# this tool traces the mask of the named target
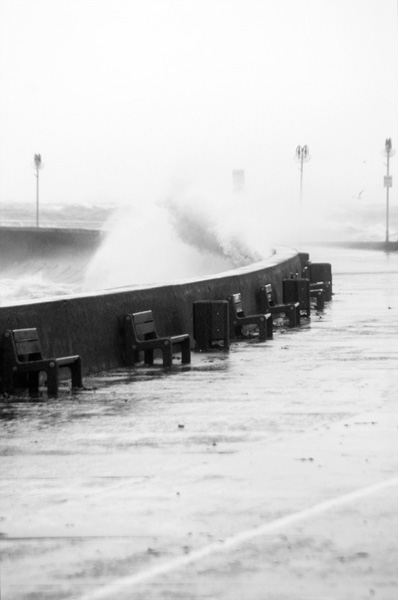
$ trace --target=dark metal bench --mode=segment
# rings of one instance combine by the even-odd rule
[[[250,325],[257,325],[259,332],[259,341],[266,341],[266,339],[272,339],[273,335],[273,322],[271,313],[269,312],[257,315],[245,315],[243,309],[241,296],[240,292],[227,297],[230,309],[229,312],[230,338],[233,339],[242,335],[242,327]]]
[[[324,302],[332,300],[332,268],[330,263],[312,263],[308,259],[303,269],[303,277],[309,279],[310,283],[310,287],[311,297],[317,300],[317,309],[322,310],[324,306]],[[321,290],[324,294],[318,294]]]
[[[295,302],[279,304],[278,303],[271,284],[267,284],[260,287],[260,303],[261,309],[265,312],[269,312],[273,315],[284,314],[289,321],[289,327],[295,327],[300,325],[300,306],[299,302]]]
[[[172,367],[172,360],[173,346],[180,345],[183,365],[191,362],[191,343],[189,334],[184,334],[166,337],[158,337],[156,330],[155,323],[152,311],[150,310],[126,315],[124,319],[124,349],[126,365],[133,366],[139,361],[139,352],[143,351],[145,363],[152,366],[154,359],[154,350],[158,349],[162,352],[163,360],[163,367]]]
[[[313,263],[309,262],[309,272],[310,286],[312,290],[323,288],[324,289],[325,295],[325,301],[331,301],[333,292],[332,287],[332,268],[330,263]]]
[[[59,372],[61,368],[67,367],[71,370],[72,388],[83,388],[82,380],[81,359],[79,355],[75,355],[58,358],[43,358],[38,331],[35,327],[27,329],[6,330],[3,337],[3,387],[5,392],[10,393],[14,391],[16,377],[21,379],[20,375],[25,376],[25,383],[32,395],[37,395],[39,388],[39,377],[41,372],[45,372],[47,376],[47,391],[49,396],[56,396],[58,392]]]

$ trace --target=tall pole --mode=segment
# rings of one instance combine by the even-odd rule
[[[36,167],[36,176],[37,180],[36,191],[36,226],[39,227],[39,169],[42,167],[41,156],[40,154],[34,154],[34,159]]]
[[[297,146],[296,150],[295,159],[300,162],[300,191],[299,204],[298,227],[298,240],[301,244],[302,232],[302,226],[303,216],[302,212],[303,198],[303,168],[304,162],[310,161],[309,149],[307,145],[303,146]]]
[[[307,145],[303,146],[304,147],[298,146],[296,149],[296,153],[295,157],[300,163],[300,197],[299,201],[300,211],[301,212],[302,205],[303,189],[303,164],[309,160],[310,160],[309,149]]]
[[[386,238],[385,240],[387,245],[389,242],[389,187],[388,182],[387,180],[386,189]],[[387,157],[387,179],[389,176],[389,164],[390,156],[392,145],[391,139],[386,139],[385,145],[385,149]]]
[[[389,168],[390,158],[395,155],[395,151],[392,147],[392,142],[391,138],[385,140],[384,154],[385,154],[387,158],[387,162],[386,164],[387,168],[387,172],[384,178],[384,185],[386,188],[386,237],[385,239],[386,247],[389,243],[389,188],[392,187],[392,177],[389,173]]]
[[[300,207],[300,211],[302,207],[302,199],[303,181],[303,153],[301,153],[301,157],[300,178],[300,201],[299,199]]]
[[[386,191],[386,243],[389,243],[389,186],[387,186]],[[387,156],[387,176],[389,176],[389,165],[390,153],[388,153]]]
[[[36,189],[36,226],[39,227],[39,170],[37,166],[36,173],[37,182]]]

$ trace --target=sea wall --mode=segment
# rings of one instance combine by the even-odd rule
[[[99,246],[102,241],[106,236],[106,232],[97,230],[83,229],[70,229],[27,227],[0,227],[0,256],[8,261],[11,260],[26,259],[27,256],[33,257],[51,254],[61,254],[72,249],[80,253],[93,253]]]
[[[163,285],[135,286],[85,295],[77,295],[27,303],[22,305],[0,307],[0,332],[10,329],[35,327],[39,329],[44,357],[81,354],[84,374],[94,373],[123,366],[121,323],[125,314],[149,309],[153,310],[159,336],[183,333],[193,334],[193,303],[197,300],[224,300],[229,294],[241,292],[244,309],[247,314],[259,312],[259,287],[266,283],[272,283],[280,298],[282,291],[282,280],[297,272],[301,272],[301,257],[295,250],[280,247],[265,261],[224,273],[196,279],[179,281]]]

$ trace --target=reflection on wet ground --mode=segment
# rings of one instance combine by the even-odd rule
[[[345,275],[359,268],[361,253],[355,253],[351,263],[349,254],[336,256],[335,295],[323,314],[313,314],[310,322],[296,330],[278,328],[273,339],[261,344],[252,339],[232,345],[230,352],[193,353],[191,365],[174,364],[170,370],[142,365],[85,378],[86,391],[71,394],[65,385],[58,399],[5,398],[1,403],[2,516],[0,521],[2,562],[2,595],[6,600],[121,599],[166,600],[172,598],[234,600],[330,598],[336,600],[378,597],[392,599],[398,587],[396,564],[398,560],[397,527],[397,424],[398,308],[397,269],[393,270],[389,257],[378,256],[375,268],[369,262],[370,254],[362,253],[362,266],[375,274]],[[264,536],[252,533],[266,527]]]

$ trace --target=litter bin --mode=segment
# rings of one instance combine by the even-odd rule
[[[200,350],[208,350],[214,347],[215,342],[218,346],[223,341],[223,350],[229,350],[229,306],[228,301],[224,300],[219,301],[195,301],[193,305],[193,316],[194,336],[196,343],[195,349]]]
[[[283,291],[283,303],[300,302],[300,311],[304,312],[308,318],[309,317],[311,308],[310,303],[310,283],[309,279],[303,278],[298,278],[294,279],[286,279],[282,281]]]

